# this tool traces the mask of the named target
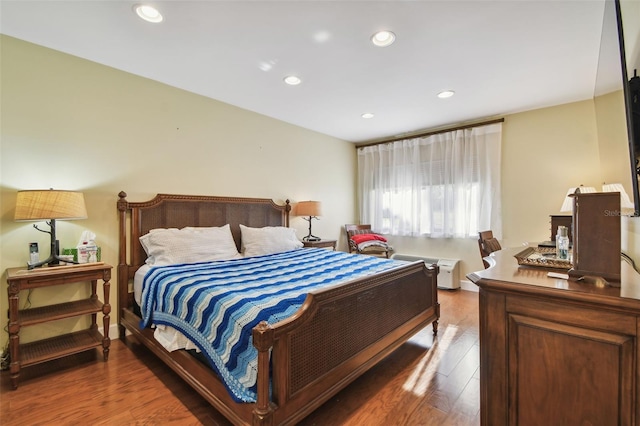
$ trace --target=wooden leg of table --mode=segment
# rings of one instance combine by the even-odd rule
[[[106,362],[108,359],[110,343],[109,332],[111,307],[109,303],[110,283],[108,280],[103,283],[104,299],[104,303],[102,308],[103,318],[103,340],[102,344],[103,348],[104,361]]]
[[[18,388],[19,378],[21,365],[20,364],[19,345],[20,343],[19,338],[20,324],[18,320],[19,300],[19,287],[14,284],[10,284],[8,289],[9,307],[9,322],[8,326],[9,338],[10,362],[10,377],[13,390]]]

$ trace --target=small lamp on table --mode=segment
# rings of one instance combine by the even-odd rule
[[[56,238],[56,220],[70,220],[83,219],[87,218],[87,213],[83,193],[79,192],[71,191],[48,189],[50,190],[30,190],[18,191],[16,203],[16,207],[14,219],[17,221],[40,221],[45,220],[50,227],[50,231],[40,229],[36,224],[32,225],[39,231],[50,234],[51,241],[50,243],[51,249],[49,257],[43,261],[32,264],[28,263],[28,269],[32,269],[47,264],[50,266],[58,265],[61,259],[59,256],[59,244]],[[64,262],[71,262],[68,259]]]
[[[308,216],[308,218],[304,217],[304,219],[309,221],[309,233],[307,236],[303,237],[303,241],[320,241],[321,239],[317,237],[312,234],[312,219],[318,219],[321,214],[321,203],[318,201],[302,201],[297,204],[296,211],[298,216]]]

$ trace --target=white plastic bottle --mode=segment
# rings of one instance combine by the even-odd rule
[[[569,245],[568,228],[565,226],[558,226],[557,234],[556,239],[556,255],[557,259],[564,260],[569,260]]]

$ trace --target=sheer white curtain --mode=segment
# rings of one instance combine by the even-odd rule
[[[501,236],[501,208],[500,173],[502,124],[499,123],[399,141],[390,143],[358,148],[358,188],[361,222],[371,224],[376,231],[393,235],[412,236],[422,235],[437,238],[459,238],[476,237],[479,231],[491,229],[497,237]]]

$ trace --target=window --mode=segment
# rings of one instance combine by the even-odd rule
[[[427,236],[437,238],[459,238],[476,237],[480,230],[492,229],[497,236],[501,234],[500,166],[501,156],[501,123],[459,130],[383,144],[358,148],[358,188],[360,207],[361,223],[370,223],[374,229],[387,234],[407,236]]]

